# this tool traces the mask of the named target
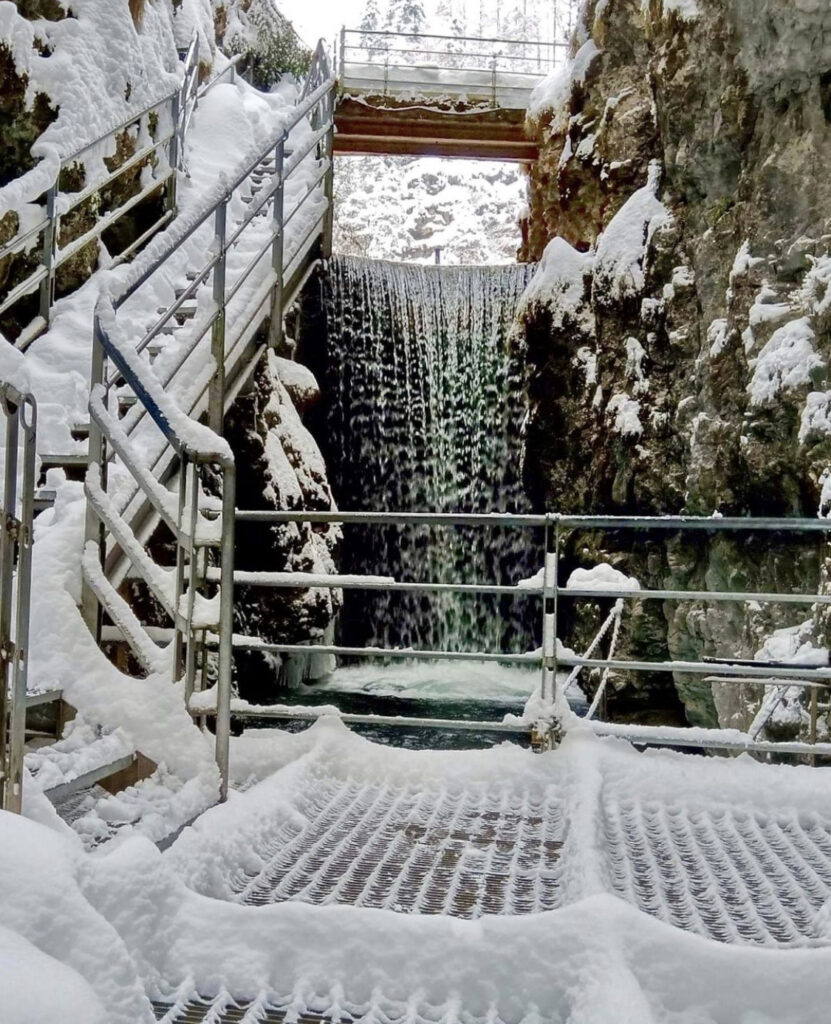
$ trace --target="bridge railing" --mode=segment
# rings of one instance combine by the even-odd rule
[[[338,72],[343,93],[393,97],[421,96],[442,97],[514,109],[524,108],[536,83],[565,59],[567,44],[552,42],[354,30],[341,30]]]
[[[831,667],[826,660],[821,664],[777,663],[731,659],[688,661],[669,658],[662,660],[632,660],[615,656],[614,649],[621,617],[631,602],[649,601],[747,605],[762,604],[811,608],[831,605],[831,594],[811,592],[739,592],[719,589],[691,590],[568,585],[561,580],[560,555],[566,533],[576,530],[598,532],[672,532],[676,534],[780,533],[825,540],[831,532],[831,521],[825,519],[596,516],[339,512],[281,511],[239,511],[236,522],[292,523],[457,528],[543,530],[545,534],[545,563],[538,577],[515,584],[398,580],[383,576],[319,575],[294,572],[235,572],[235,584],[297,590],[331,589],[436,594],[498,595],[540,601],[542,647],[527,652],[430,650],[386,647],[351,647],[335,644],[264,643],[257,637],[234,636],[234,648],[281,655],[309,655],[445,662],[463,661],[535,666],[540,670],[540,699],[534,723],[463,721],[456,719],[413,719],[379,715],[342,715],[344,721],[377,725],[524,732],[534,729],[542,742],[555,737],[571,716],[565,693],[582,671],[596,669],[602,673],[599,689],[586,717],[593,720],[611,673],[673,674],[735,684],[756,683],[780,699],[765,699],[753,727],[745,733],[736,730],[631,726],[592,721],[590,726],[601,735],[619,735],[636,744],[784,755],[831,757],[831,742],[817,743],[818,693],[831,694]],[[562,648],[557,636],[563,620],[561,604],[565,601],[610,601],[613,606],[594,641],[581,656]],[[786,691],[792,687],[810,692],[811,741],[775,742],[757,738]],[[242,718],[314,719],[320,711],[283,705],[260,707],[237,701],[229,710]],[[598,655],[598,647],[612,629],[607,656]],[[196,701],[200,714],[212,709]]]
[[[37,410],[34,398],[5,382],[0,382],[0,403],[4,425],[2,522],[0,526],[0,809],[20,812],[22,802],[22,779],[25,732],[27,667],[29,659],[28,641],[31,580],[32,535],[36,448]]]
[[[311,67],[315,84],[305,90],[282,130],[246,162],[230,182],[223,182],[201,208],[178,221],[137,260],[117,296],[103,291],[96,306],[91,377],[89,459],[82,604],[86,623],[100,641],[104,613],[116,627],[145,671],[184,681],[185,700],[215,679],[226,709],[230,698],[232,645],[235,473],[234,457],[220,435],[227,405],[256,364],[265,346],[254,340],[265,317],[272,316],[272,344],[279,340],[285,309],[328,244],[330,236],[334,80],[322,47]],[[119,314],[127,302],[140,306],[145,286],[159,271],[166,275],[175,256],[175,271],[190,280],[158,313],[142,336],[131,336]],[[156,613],[172,625],[172,641],[161,651],[118,590],[129,568],[155,601]],[[225,797],[228,783],[228,714],[217,715],[216,752]],[[173,561],[164,543],[157,559],[148,552],[148,542],[160,522],[173,540]],[[220,639],[218,659],[212,656],[205,639],[208,633]],[[232,221],[231,204],[244,211]]]
[[[182,168],[185,135],[196,100],[199,64],[198,38],[194,36],[185,58],[183,80],[176,89],[131,115],[111,130],[59,161],[50,182],[42,181],[38,167],[31,175],[36,193],[30,201],[43,201],[43,217],[33,225],[25,223],[0,248],[0,268],[16,259],[25,261],[30,250],[37,253],[36,264],[22,276],[13,272],[11,286],[0,294],[0,317],[37,292],[37,314],[16,338],[16,347],[23,349],[48,328],[55,299],[56,280],[61,269],[92,245],[97,245],[102,236],[138,205],[164,190],[164,210],[158,218],[113,259],[116,265],[130,258],[149,238],[173,219],[176,209],[176,171]],[[129,137],[134,153],[111,170],[76,188],[74,183],[85,178],[84,162],[99,152],[106,162],[123,137]],[[121,178],[130,173],[143,175],[132,194],[117,206],[102,210],[109,201],[109,191]],[[91,225],[73,240],[63,243],[63,226],[78,220],[92,219]]]

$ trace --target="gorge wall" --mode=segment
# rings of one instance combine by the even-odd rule
[[[531,170],[529,216],[524,227],[523,258],[544,261],[524,305],[529,410],[524,449],[524,480],[535,505],[565,511],[814,516],[831,502],[831,393],[827,379],[831,331],[831,8],[822,0],[587,0],[573,42],[573,63],[535,93],[530,126],[540,140],[541,157]],[[686,588],[806,590],[818,586],[826,554],[817,539],[794,543],[783,535],[688,539],[572,536],[565,560],[610,557],[649,585]],[[774,629],[810,619],[810,609],[643,603],[626,620],[628,653],[679,657],[754,655]],[[673,681],[691,722],[745,726],[759,694],[678,677]],[[627,685],[623,698],[645,708],[671,702],[672,680],[654,678]],[[777,641],[779,655],[823,638],[825,625],[819,620]]]

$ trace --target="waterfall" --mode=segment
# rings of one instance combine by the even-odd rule
[[[343,510],[470,512],[530,512],[520,476],[520,429],[524,408],[524,367],[511,348],[511,328],[518,301],[533,272],[533,266],[477,267],[435,267],[338,257],[329,263],[325,303],[327,320],[325,453],[336,501]],[[455,650],[522,651],[536,645],[539,602],[530,598],[441,594],[392,594],[347,592],[339,632],[343,643]],[[541,563],[541,538],[531,531],[502,528],[346,527],[340,571],[391,575],[397,580],[510,583],[534,574]]]

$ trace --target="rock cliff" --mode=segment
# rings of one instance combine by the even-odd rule
[[[831,158],[831,10],[825,0],[587,0],[573,41],[571,65],[536,90],[529,123],[541,143],[541,157],[530,173],[530,213],[524,229],[523,257],[544,261],[523,309],[529,404],[524,456],[526,484],[537,505],[564,511],[814,516],[831,502],[831,393],[827,379],[831,340],[831,183],[825,170]],[[653,587],[808,590],[817,588],[826,554],[819,540],[767,535],[669,539],[653,535],[571,537],[564,556],[578,565],[604,554]],[[682,605],[641,602],[629,619],[625,642],[630,654],[752,656],[774,629],[812,618],[810,607]],[[745,725],[759,696],[678,676],[674,682],[688,720],[703,724]],[[620,682],[622,703],[671,710],[675,694],[669,678]],[[821,640],[825,625],[818,615],[813,634]]]

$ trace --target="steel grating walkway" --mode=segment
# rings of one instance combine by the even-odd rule
[[[222,893],[205,888],[182,867],[187,883],[205,893],[252,906],[294,901],[318,905],[333,904],[472,919],[488,915],[526,915],[557,909],[586,895],[573,880],[591,866],[594,891],[607,891],[667,924],[720,942],[770,946],[804,946],[817,943],[816,915],[831,896],[831,814],[782,802],[765,810],[732,801],[718,791],[694,800],[673,795],[672,786],[658,799],[633,797],[643,784],[618,771],[612,759],[590,793],[577,778],[559,776],[547,784],[537,771],[511,778],[378,781],[309,770],[296,775],[276,806],[244,840],[245,856],[226,866]],[[572,824],[579,815],[584,820],[576,836]]]
[[[612,890],[628,902],[671,925],[720,941],[768,945],[804,945],[814,937],[816,915],[831,895],[831,823],[815,814],[807,819],[792,811],[780,810],[774,815],[721,806],[689,812],[680,806],[626,800],[605,802],[603,836]]]
[[[831,803],[824,769],[785,769],[742,760],[715,759],[669,753],[642,755],[616,744],[587,743],[542,756],[499,749],[475,756],[450,753],[424,758],[335,737],[330,748],[300,749],[301,755],[263,783],[237,795],[234,807],[214,809],[164,855],[187,884],[201,894],[259,908],[281,902],[380,908],[406,915],[445,915],[468,920],[497,915],[516,917],[562,912],[594,895],[611,894],[654,919],[720,943],[782,951],[828,944],[820,911],[831,898]],[[163,1024],[262,1024],[266,1022],[376,1021],[380,1024],[500,1024],[500,1006],[477,1018],[458,1007],[415,1005],[416,993],[376,994],[378,1004],[350,1003],[333,979],[333,993],[264,992],[253,1002],[235,1002],[225,990],[211,1001],[194,991],[172,992],[155,1007]],[[525,1007],[516,1019],[541,1024],[547,1008]]]
[[[510,787],[480,786],[460,792],[328,780],[311,792],[301,808],[308,824],[285,823],[265,850],[257,851],[266,863],[256,874],[234,876],[230,882],[237,900],[251,905],[296,900],[318,904],[338,903],[413,913],[475,918],[485,914],[528,914],[558,907],[558,862],[566,825],[560,800],[537,789],[518,794]]]

